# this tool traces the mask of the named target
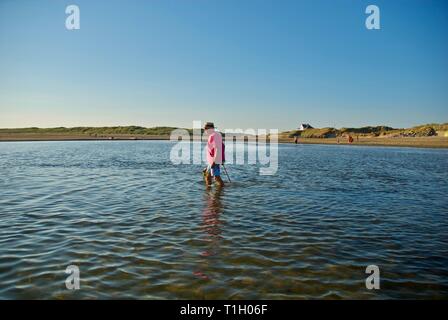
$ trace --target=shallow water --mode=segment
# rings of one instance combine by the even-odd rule
[[[259,176],[257,166],[227,165],[233,182],[221,190],[215,188],[207,189],[203,186],[200,165],[172,165],[168,158],[172,143],[156,141],[88,141],[82,142],[34,142],[0,143],[0,299],[25,298],[35,299],[136,298],[146,299],[165,298],[249,299],[344,298],[378,299],[387,298],[448,298],[448,150],[310,145],[279,145],[279,172],[273,176]],[[65,288],[65,268],[73,264],[79,266],[81,274],[81,290],[70,291]],[[381,273],[381,289],[372,291],[365,288],[365,268],[372,264],[379,265]]]

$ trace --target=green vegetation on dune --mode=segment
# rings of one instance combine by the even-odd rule
[[[342,128],[338,131],[342,134],[346,133],[361,134],[381,134],[386,133],[390,131],[395,130],[394,128],[386,126],[365,126],[367,127],[355,128]]]
[[[318,128],[306,129],[302,131],[298,130],[293,130],[280,133],[280,138],[291,138],[298,136],[305,138],[331,138],[349,135],[371,137],[414,137],[433,136],[438,134],[442,136],[447,136],[448,130],[448,123],[438,124],[429,124],[421,125],[406,129],[398,129],[386,126],[369,126],[357,128],[344,128],[338,129],[329,127],[327,128]],[[72,127],[68,128],[64,127],[44,128],[31,127],[27,128],[16,128],[0,129],[0,134],[7,135],[39,135],[44,136],[48,135],[61,136],[80,136],[99,137],[122,136],[169,136],[173,130],[178,128],[165,126],[148,128],[139,126],[114,126],[112,127]],[[192,129],[184,129],[187,130],[192,134]]]
[[[318,129],[312,128],[314,129],[307,129],[303,131],[294,133],[293,135],[294,137],[294,134],[297,134],[304,138],[325,138],[336,137],[337,133],[337,130],[333,128],[324,128]]]
[[[427,127],[431,127],[437,131],[448,131],[448,123],[439,124],[435,123],[430,123],[432,124],[426,124],[417,126],[412,128],[413,129],[422,129]]]
[[[67,128],[63,127],[49,128],[38,128],[34,127],[28,128],[0,129],[0,133],[11,134],[43,134],[41,135],[49,134],[82,135],[88,135],[92,136],[99,135],[140,135],[163,136],[167,136],[171,134],[171,132],[178,128],[172,127],[158,127],[148,128],[137,126],[116,126],[112,127],[75,127]]]
[[[386,126],[369,126],[357,128],[343,128],[339,129],[333,128],[317,128],[301,130],[294,130],[281,133],[280,136],[292,138],[296,136],[304,138],[331,138],[349,135],[355,135],[372,137],[385,136],[419,137],[426,136],[433,136],[438,134],[438,132],[444,132],[448,131],[448,123],[442,124],[427,124],[405,129],[397,129]]]

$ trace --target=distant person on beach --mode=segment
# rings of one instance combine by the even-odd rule
[[[297,144],[298,142],[298,136],[296,135],[294,139],[294,143]]]
[[[350,134],[348,137],[348,141],[351,145],[352,144],[354,140],[352,136]]]
[[[207,154],[207,161],[208,165],[204,170],[204,175],[207,186],[210,186],[212,183],[212,177],[214,177],[215,181],[220,187],[224,186],[224,183],[221,177],[220,165],[225,161],[224,154],[224,146],[221,134],[215,130],[214,124],[211,122],[207,122],[204,127],[205,132],[208,136],[207,147],[206,146]]]

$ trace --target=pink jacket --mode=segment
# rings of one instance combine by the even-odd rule
[[[222,137],[220,133],[213,130],[211,134],[209,135],[207,145],[207,163],[210,165],[214,164],[212,163],[218,164],[222,164],[223,160],[223,146]]]

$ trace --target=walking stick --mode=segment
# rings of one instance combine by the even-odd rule
[[[227,172],[226,168],[224,164],[222,164],[227,177],[229,181],[230,184],[231,180]]]

